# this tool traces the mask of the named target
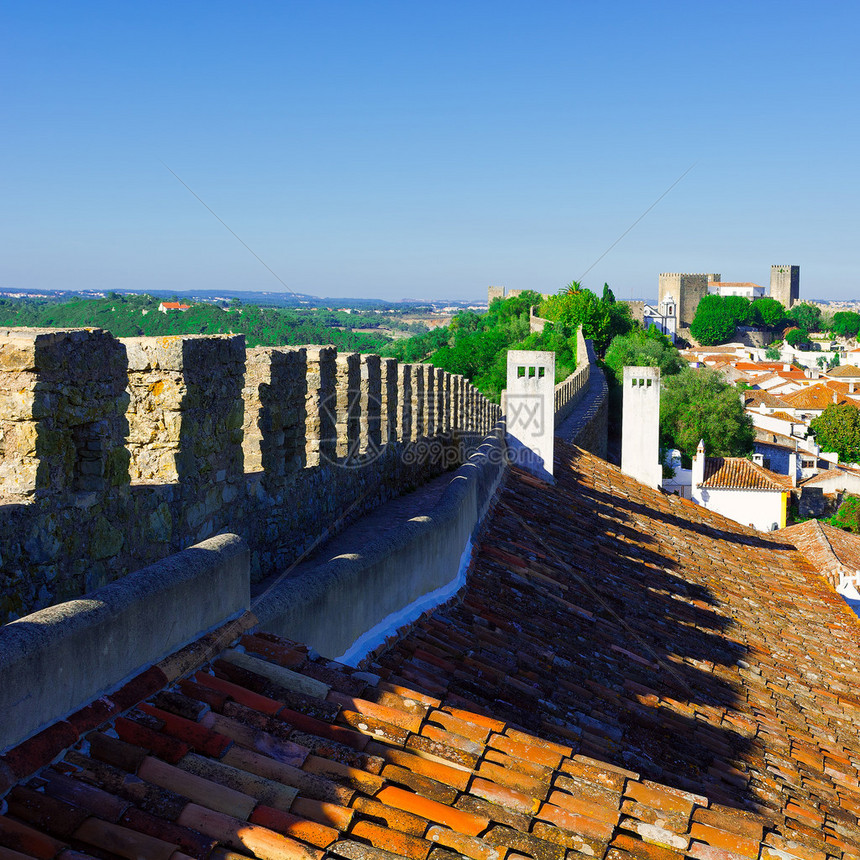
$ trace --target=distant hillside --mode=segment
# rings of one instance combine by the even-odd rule
[[[189,311],[158,312],[161,299],[145,295],[111,294],[104,299],[76,299],[60,303],[36,299],[0,299],[0,326],[9,327],[33,326],[42,327],[99,327],[119,337],[192,334],[245,334],[248,346],[276,346],[302,344],[330,344],[344,350],[376,352],[390,342],[392,331],[422,331],[425,327],[411,326],[399,319],[376,314],[347,313],[324,309],[312,310],[269,308],[243,304],[235,299],[226,309],[207,303],[192,303]]]

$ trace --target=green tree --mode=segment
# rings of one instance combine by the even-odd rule
[[[669,447],[676,447],[689,457],[693,457],[700,439],[704,440],[707,452],[712,456],[743,456],[751,452],[755,436],[751,419],[744,411],[744,407],[736,389],[724,381],[718,372],[706,369],[698,370],[687,369],[665,379],[661,393],[660,416],[661,437]]]
[[[838,335],[849,338],[856,337],[860,328],[860,314],[848,311],[841,311],[834,314],[833,321],[833,331]]]
[[[860,462],[860,409],[849,403],[829,405],[821,415],[810,422],[810,430],[814,434],[816,442],[823,451],[836,452],[842,461],[853,463]]]
[[[789,330],[785,339],[788,344],[796,348],[801,349],[808,345],[809,341],[809,332],[800,328],[794,328]]]
[[[609,286],[608,283],[604,283],[603,291],[602,296],[602,301],[607,304],[616,304],[616,299],[614,293]]]
[[[628,304],[600,299],[591,291],[583,288],[574,281],[560,293],[544,300],[540,306],[539,315],[554,322],[570,335],[581,325],[584,337],[593,339],[596,351],[602,356],[614,335],[628,333],[634,326]]]
[[[840,505],[836,513],[830,520],[831,525],[855,533],[860,533],[860,497],[853,495],[848,495]]]
[[[668,338],[651,325],[647,331],[636,329],[626,335],[619,335],[613,338],[605,354],[604,362],[612,371],[619,384],[623,382],[623,366],[643,366],[660,367],[662,377],[677,374],[688,365]]]
[[[777,361],[781,358],[780,352],[777,348],[772,345],[765,350],[765,357],[770,361]]]
[[[800,303],[793,306],[788,313],[788,318],[794,321],[799,327],[809,332],[818,331],[820,327],[821,308],[807,303]]]
[[[772,328],[778,327],[786,318],[786,311],[784,307],[778,300],[768,297],[764,297],[753,302],[750,309],[750,313],[757,323]]]
[[[691,334],[702,346],[708,346],[722,344],[729,340],[734,333],[738,323],[738,319],[732,307],[726,304],[725,300],[717,294],[703,296],[699,304],[691,326]]]

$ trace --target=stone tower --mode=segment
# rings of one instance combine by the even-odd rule
[[[492,303],[496,298],[505,299],[505,286],[488,286],[488,305]]]
[[[787,310],[799,300],[799,265],[772,265],[770,280],[770,297],[779,300]]]
[[[660,273],[658,287],[658,305],[662,306],[665,301],[670,298],[674,299],[677,309],[679,325],[689,328],[693,320],[699,302],[708,292],[709,283],[720,281],[720,274],[698,274]]]

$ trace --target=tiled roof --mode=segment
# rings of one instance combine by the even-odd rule
[[[785,401],[766,391],[762,390],[749,389],[744,392],[745,404],[747,408],[754,408],[763,405],[769,408],[785,408],[786,404]]]
[[[840,365],[828,371],[827,375],[832,378],[847,378],[860,379],[860,367],[849,365]]]
[[[745,458],[731,457],[707,457],[705,461],[704,479],[700,486],[709,488],[778,491],[784,491],[792,487],[790,478],[768,470]]]
[[[761,286],[752,282],[712,282],[709,286],[716,287],[756,287],[760,289],[764,289]]]
[[[807,479],[802,482],[804,486],[818,483],[822,483],[828,480],[848,477],[855,478],[860,477],[860,473],[856,469],[846,468],[831,468],[821,472]]]
[[[475,552],[467,585],[450,604],[424,616],[360,672],[316,657],[304,647],[267,634],[236,634],[255,621],[250,615],[200,641],[14,751],[0,763],[0,778],[24,778],[36,764],[61,759],[11,790],[0,823],[0,857],[73,860],[150,857],[162,860],[263,858],[473,860],[582,860],[583,855],[611,860],[674,860],[686,856],[709,860],[819,860],[854,857],[860,842],[860,699],[855,695],[860,628],[851,612],[794,547],[674,497],[646,488],[603,461],[557,441],[556,486],[513,471]],[[72,738],[111,719],[64,753]]]
[[[816,384],[784,396],[785,402],[792,407],[802,409],[824,409],[828,406],[835,403],[850,402],[846,397],[824,384]]]
[[[860,537],[813,519],[806,522],[783,529],[775,533],[778,537],[782,537],[794,544],[815,567],[834,587],[838,585],[841,575],[855,575],[860,569]]]
[[[737,367],[745,371],[757,371],[763,373],[781,373],[790,372],[784,370],[786,363],[781,361],[771,362],[748,362],[738,361]],[[797,369],[790,365],[793,371],[797,371]]]
[[[797,419],[793,416],[787,412],[780,410],[774,412],[769,414],[768,417],[776,418],[788,422],[797,423]]]

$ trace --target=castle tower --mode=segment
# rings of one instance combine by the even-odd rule
[[[490,305],[496,298],[503,299],[505,298],[505,286],[488,286],[488,305]]]
[[[799,300],[799,266],[793,265],[771,265],[770,297],[779,300],[787,310]]]
[[[677,309],[679,325],[689,328],[694,318],[699,301],[708,293],[709,284],[720,279],[720,274],[698,274],[660,273],[658,284],[658,305],[662,305],[666,300],[673,299]]]
[[[660,369],[653,367],[635,367],[625,366],[623,370],[623,406],[621,471],[649,486],[656,488],[662,484],[662,469],[659,458]]]

